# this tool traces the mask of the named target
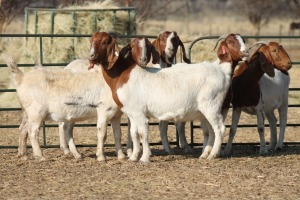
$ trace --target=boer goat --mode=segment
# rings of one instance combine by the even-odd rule
[[[91,46],[91,52],[94,49],[99,49],[101,53],[90,58],[91,67],[95,64],[101,64],[104,77],[111,90],[114,101],[129,118],[131,122],[131,126],[130,131],[133,142],[133,152],[129,159],[137,162],[140,150],[140,147],[138,134],[142,137],[143,153],[139,161],[146,162],[150,162],[150,158],[151,152],[148,140],[148,117],[152,117],[161,120],[180,122],[196,120],[200,120],[213,130],[215,137],[214,145],[207,159],[213,159],[219,155],[225,128],[221,112],[221,107],[231,81],[232,65],[232,56],[229,51],[227,43],[222,41],[218,49],[218,56],[220,60],[213,63],[207,62],[192,64],[181,63],[169,68],[160,69],[154,68],[142,68],[134,64],[124,64],[122,57],[115,56],[118,52],[118,46],[115,39],[105,32],[97,32],[91,37],[96,37],[98,42]],[[245,46],[241,39],[241,42],[235,52],[240,61],[245,56],[244,49]]]
[[[252,46],[260,45],[248,62],[242,63],[240,67],[235,72],[232,81],[232,104],[233,108],[232,121],[228,142],[223,152],[224,155],[230,155],[233,140],[235,135],[241,112],[244,111],[245,113],[257,116],[257,127],[260,139],[260,154],[267,154],[268,152],[265,141],[264,128],[264,116],[265,114],[270,124],[271,132],[271,139],[269,147],[271,149],[280,148],[282,147],[287,118],[288,96],[288,91],[290,79],[287,71],[292,67],[290,58],[282,46],[275,42],[264,43],[258,42]],[[277,135],[276,130],[277,120],[274,113],[274,109],[278,109],[280,120],[280,136],[277,144]]]
[[[187,57],[185,52],[185,48],[177,33],[174,31],[162,31],[158,36],[152,43],[152,44],[158,52],[160,60],[159,61],[159,65],[155,65],[150,67],[162,68],[171,67],[172,64],[177,53],[178,47],[180,46],[182,50],[183,54],[183,59],[186,63],[190,63],[190,61]],[[160,135],[164,150],[169,154],[174,154],[174,152],[171,148],[168,141],[167,132],[169,121],[160,121],[159,124]],[[185,133],[185,122],[181,122],[175,124],[177,131],[179,135],[180,143],[181,146],[184,150],[186,152],[190,151],[191,149],[186,140]],[[127,150],[128,155],[131,155],[132,151],[132,142],[130,137],[128,137]]]
[[[98,143],[96,156],[98,160],[105,160],[105,156],[103,150],[104,144],[106,137],[106,127],[109,120],[111,121],[114,131],[116,150],[119,160],[125,157],[121,148],[121,143],[120,118],[122,113],[112,98],[110,89],[104,80],[101,70],[90,71],[74,70],[67,70],[57,69],[51,70],[40,67],[32,70],[26,73],[20,71],[14,61],[10,60],[7,64],[15,75],[15,79],[17,84],[17,91],[23,110],[23,119],[21,125],[19,150],[18,155],[26,159],[26,141],[28,132],[33,148],[33,155],[43,160],[44,158],[37,140],[39,128],[43,120],[48,119],[52,119],[59,122],[64,122],[63,128],[65,135],[60,134],[61,138],[61,146],[67,148],[67,142],[75,158],[81,158],[81,155],[77,152],[72,135],[72,130],[75,122],[80,121],[98,116],[97,124],[98,132]],[[135,61],[128,58],[123,60],[126,64],[138,63],[145,66],[145,62],[149,62],[150,58],[145,60],[141,59]],[[76,61],[74,65],[82,65],[82,61]],[[132,58],[135,58],[132,52],[131,54]],[[146,50],[146,55],[150,56]],[[120,57],[117,53],[115,56]],[[151,42],[147,44],[151,46]],[[140,59],[140,56],[135,57]],[[152,50],[155,48],[149,48]]]
[[[173,32],[167,31],[162,31],[158,36],[152,43],[153,45],[157,50],[159,54],[160,58],[159,66],[162,68],[171,67],[175,57],[176,57],[177,51],[179,46],[181,46],[182,51],[183,55],[182,57],[184,62],[190,64],[191,62],[187,57],[186,55],[185,48],[177,33],[178,32],[172,31]],[[160,134],[163,146],[166,152],[170,154],[174,154],[174,152],[170,147],[168,140],[167,133],[169,121],[161,121],[160,120],[159,125]],[[180,146],[184,149],[185,153],[191,151],[191,147],[188,144],[185,135],[185,122],[177,122],[179,123],[175,123],[176,129],[178,133]]]

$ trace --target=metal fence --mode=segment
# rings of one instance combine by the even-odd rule
[[[265,39],[269,39],[267,40],[274,39],[278,39],[280,43],[282,40],[300,39],[300,36],[243,36],[244,39],[260,39],[258,40]],[[193,47],[199,41],[216,39],[220,36],[209,36],[207,37],[201,37],[194,40],[190,45],[188,49],[188,54],[190,59],[192,59],[191,51]],[[193,122],[190,123],[191,129],[190,127],[191,133],[191,147],[196,146],[200,146],[203,144],[199,143],[195,143],[194,140],[194,130],[197,129],[201,128],[200,126],[196,126]],[[257,125],[255,124],[239,124],[238,127],[241,128],[257,127]],[[290,127],[296,127],[300,126],[300,124],[298,123],[289,123],[285,126]],[[289,104],[288,107],[291,108],[300,108],[300,104]],[[300,88],[289,88],[289,91],[295,91],[299,92]],[[300,61],[293,61],[292,63],[293,67],[295,65],[300,65]],[[300,144],[300,139],[299,141],[294,142],[290,142],[287,144]],[[254,144],[260,144],[258,143],[241,143],[245,145]],[[226,124],[227,129],[231,125],[227,124]],[[269,125],[265,123],[265,127],[269,127]],[[277,126],[279,126],[278,123]]]
[[[52,37],[50,38],[61,37],[90,37],[90,34],[83,35],[71,34],[0,34],[0,38],[26,38],[30,37],[39,38],[40,57],[39,62],[44,66],[65,66],[69,63],[44,63],[43,58],[44,57],[43,52],[43,38],[47,38]],[[300,39],[300,36],[258,36],[260,37],[254,36],[243,36],[244,38],[253,39],[278,39],[282,40],[287,39]],[[51,148],[52,147],[58,147],[58,145],[48,145],[46,139],[46,127],[58,127],[58,124],[46,124],[44,121],[42,125],[43,135],[43,143],[41,147]],[[219,36],[210,36],[208,37],[201,37],[194,40],[190,45],[188,49],[188,55],[192,60],[192,56],[191,54],[193,46],[199,41],[217,39]],[[191,147],[203,145],[200,143],[194,143],[194,129],[198,129],[201,127],[195,125],[191,121],[190,126]],[[150,35],[122,35],[118,38],[130,38],[141,37],[156,38],[156,36]],[[5,111],[20,111],[22,108],[0,108],[0,112]],[[1,125],[0,123],[0,128],[18,128],[19,126],[18,124],[14,125]],[[7,92],[16,92],[16,89],[6,89],[0,88],[0,93]],[[76,124],[75,127],[81,127],[96,126],[96,124]],[[29,64],[19,63],[18,65],[22,67],[31,67],[35,65],[35,63]],[[241,125],[237,126],[243,128],[252,127],[256,127],[256,125],[250,124],[245,124]],[[174,144],[179,146],[178,135],[176,132],[176,141],[170,142],[170,144]],[[0,148],[17,148],[17,146],[2,145]],[[289,107],[299,108],[300,104],[289,104]],[[297,122],[292,124],[287,124],[287,126],[291,126],[295,127],[300,126]],[[289,91],[300,91],[300,88],[290,88]],[[86,145],[76,145],[81,147],[86,146],[97,146],[94,144],[90,144]],[[300,65],[300,61],[295,61],[291,63],[294,65]],[[1,63],[0,67],[6,67],[6,64]],[[128,126],[128,123],[122,123],[121,126]],[[151,145],[159,145],[162,143],[151,143]],[[148,125],[158,125],[158,123],[151,123]],[[112,146],[112,144],[106,144],[106,146]],[[295,143],[299,144],[299,141],[294,142]],[[170,125],[174,125],[171,122]],[[230,127],[227,124],[226,127]],[[256,143],[250,143],[253,144],[258,144]],[[246,142],[242,144],[247,144]],[[268,127],[268,125],[265,126]]]
[[[39,13],[46,14],[50,16],[49,30],[48,34],[54,34],[55,24],[55,18],[57,14],[71,15],[73,21],[71,29],[73,34],[80,34],[76,30],[77,23],[78,19],[77,15],[84,13],[88,13],[93,15],[93,21],[92,19],[93,28],[93,32],[98,31],[97,26],[97,13],[112,13],[113,17],[112,16],[113,29],[111,30],[115,30],[116,25],[118,22],[117,12],[127,12],[127,20],[125,24],[121,24],[126,27],[126,32],[120,34],[132,35],[136,33],[136,11],[135,7],[112,8],[108,9],[107,8],[99,9],[62,9],[40,8],[33,8],[25,7],[25,24],[26,34],[29,34],[29,16],[33,14],[34,26],[34,30],[33,34],[37,34],[40,33],[38,28],[39,18]]]

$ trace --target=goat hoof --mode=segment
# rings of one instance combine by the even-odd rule
[[[184,154],[185,153],[192,153],[193,151],[191,147],[189,146],[185,147],[183,149]]]
[[[97,160],[101,162],[106,162],[106,160],[105,156],[99,156],[98,155]]]
[[[76,160],[79,160],[77,161],[83,160],[83,158],[81,154],[74,156]]]
[[[150,159],[148,158],[143,158],[143,156],[140,160],[140,162],[145,163],[150,163]]]
[[[269,155],[269,152],[267,148],[260,150],[259,154],[261,155],[259,156],[265,156]]]
[[[24,155],[22,156],[17,156],[21,158],[20,159],[24,161],[28,160],[28,156]]]
[[[207,158],[206,157],[202,155],[199,157],[199,160],[203,160]]]
[[[212,154],[211,154],[205,159],[210,160],[212,160],[218,157],[218,155]]]
[[[281,151],[283,149],[282,146],[276,146],[275,149],[277,151]]]
[[[222,150],[221,156],[226,158],[231,157],[231,152],[223,151]]]
[[[173,149],[168,149],[170,150],[166,150],[166,153],[169,155],[175,155],[175,153]]]
[[[209,155],[209,153],[205,152],[203,152],[199,158],[200,159],[206,159]]]
[[[129,159],[132,155],[132,149],[127,149],[127,157],[129,157]]]
[[[129,161],[136,162],[138,161],[137,157],[131,155],[129,158]]]
[[[40,157],[35,157],[41,162],[46,161],[46,158],[42,156]]]
[[[62,148],[62,149],[64,153],[64,155],[69,155],[70,154],[70,150],[67,148]]]
[[[118,160],[124,160],[126,157],[122,151],[120,154],[119,152],[117,158],[118,156]]]

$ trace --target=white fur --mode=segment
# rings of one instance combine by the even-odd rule
[[[22,78],[21,84],[17,86],[17,92],[27,120],[24,127],[28,130],[30,139],[32,144],[33,152],[34,156],[44,160],[37,138],[39,127],[44,119],[51,119],[60,122],[65,122],[60,127],[60,131],[64,130],[66,138],[60,133],[60,137],[62,141],[61,146],[68,146],[64,140],[67,139],[70,150],[77,159],[82,157],[77,151],[73,141],[72,132],[75,121],[81,121],[99,116],[97,121],[98,137],[98,147],[97,152],[98,160],[105,160],[103,149],[103,145],[106,137],[106,127],[109,120],[111,120],[113,126],[118,128],[114,131],[116,143],[116,151],[119,158],[124,157],[121,147],[120,138],[121,133],[119,128],[121,113],[111,96],[111,92],[104,79],[101,70],[85,71],[80,70],[80,65],[88,67],[85,61],[73,61],[77,67],[76,71],[73,66],[74,71],[59,69],[52,69],[52,70],[41,68],[34,69],[24,74]],[[20,143],[19,156],[26,156],[26,139],[25,135],[20,135]],[[25,132],[21,130],[21,133],[26,134]]]
[[[177,64],[170,68],[161,69],[151,68],[144,68],[136,67],[131,70],[130,77],[127,83],[117,89],[117,94],[123,105],[122,111],[127,114],[131,122],[131,129],[130,129],[134,147],[130,160],[134,161],[138,160],[139,148],[137,133],[141,134],[143,146],[143,154],[140,160],[144,162],[149,162],[149,157],[151,154],[148,139],[148,117],[152,117],[161,120],[180,122],[198,120],[209,123],[214,131],[216,137],[213,149],[207,158],[212,159],[218,156],[222,141],[225,128],[221,114],[221,107],[230,83],[231,63],[218,64],[218,62],[211,63],[206,62],[195,64],[187,64],[183,63]]]
[[[172,33],[168,36],[166,43],[165,51],[166,57],[166,61],[168,60],[167,58],[172,56],[174,49],[173,43],[172,43],[171,39],[174,38],[174,32],[170,32]],[[170,64],[172,64],[171,62]]]

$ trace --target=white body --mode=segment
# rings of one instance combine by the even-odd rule
[[[73,126],[75,122],[97,117],[98,116],[97,126],[98,130],[98,151],[97,149],[98,160],[106,159],[103,152],[103,146],[106,136],[106,125],[114,116],[121,117],[120,111],[112,99],[110,89],[104,80],[101,70],[87,71],[74,71],[59,69],[53,69],[51,70],[40,67],[32,70],[23,75],[21,83],[17,88],[18,95],[22,106],[28,119],[26,123],[33,148],[34,156],[44,159],[37,140],[38,130],[43,119],[51,119],[58,122],[65,122],[65,136],[68,142],[71,151],[77,159],[82,157],[77,151],[73,141],[72,132]],[[27,135],[20,135],[20,144],[19,155],[23,157],[26,152],[26,141]],[[115,136],[118,156],[122,154],[120,139],[120,130],[115,132]],[[116,120],[116,124],[121,123]],[[21,133],[26,134],[22,130]]]
[[[261,113],[257,113],[257,111],[262,112],[267,118],[270,126],[271,134],[270,140],[269,149],[273,150],[278,149],[282,149],[286,124],[287,122],[288,96],[288,92],[290,80],[289,76],[284,74],[280,71],[274,68],[275,72],[275,76],[272,78],[265,74],[262,77],[259,82],[259,84],[261,91],[261,97],[259,103],[256,107],[244,107],[240,110],[248,114],[257,115],[257,119],[258,129],[264,128],[264,117],[259,117]],[[268,153],[265,142],[264,137],[260,135],[260,154],[264,154]],[[224,150],[224,155],[229,155],[232,147],[233,137],[229,137],[228,142]],[[274,112],[278,108],[279,116],[280,132],[279,137],[277,143],[277,119]],[[239,114],[237,117],[232,119],[232,124],[237,124],[233,127],[233,131],[236,129],[239,117]],[[260,134],[261,130],[257,130]]]
[[[98,160],[105,160],[104,150],[103,149],[105,141],[106,135],[106,127],[109,121],[111,121],[112,126],[115,138],[115,142],[116,146],[116,153],[119,159],[126,158],[121,149],[121,127],[120,129],[121,111],[117,106],[112,99],[110,89],[104,80],[100,67],[96,69],[94,68],[89,71],[99,71],[100,75],[101,75],[100,80],[96,85],[94,85],[93,80],[89,83],[102,89],[101,90],[100,93],[96,94],[100,97],[102,104],[99,109],[94,108],[95,114],[90,114],[89,118],[97,118],[97,110],[99,116],[102,120],[98,119],[98,127],[100,127],[101,135],[98,134],[98,149],[97,154]],[[64,150],[67,154],[69,150],[66,142],[66,138],[68,141],[68,136],[71,137],[73,136],[73,130],[75,123],[67,123],[61,122],[63,123],[59,123],[60,145],[63,150]],[[83,74],[88,71],[89,61],[83,59],[79,59],[73,61],[67,65],[64,69],[70,71],[79,73],[83,72]]]
[[[148,162],[151,153],[148,141],[148,121],[147,117],[153,117],[160,120],[180,122],[200,120],[204,123],[208,122],[216,135],[214,146],[210,154],[207,158],[212,159],[216,157],[219,153],[225,128],[221,114],[221,107],[230,83],[231,63],[227,63],[219,64],[219,60],[213,63],[206,62],[195,64],[187,64],[183,63],[177,64],[170,68],[161,69],[151,68],[143,69],[137,66],[131,70],[129,80],[121,87],[117,89],[117,94],[123,106],[122,111],[127,114],[131,122],[131,134],[134,146],[133,154],[131,155],[130,160],[137,160],[139,149],[137,132],[143,136],[143,155],[140,161]]]

